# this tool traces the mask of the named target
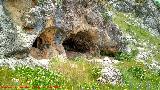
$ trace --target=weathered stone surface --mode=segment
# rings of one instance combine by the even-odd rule
[[[0,67],[8,65],[6,66],[10,66],[8,67],[14,69],[15,67],[20,66],[20,67],[23,66],[32,67],[33,68],[37,66],[41,66],[47,69],[49,65],[49,60],[48,59],[44,59],[38,60],[32,57],[33,56],[29,56],[27,57],[22,59],[12,58],[14,57],[10,58],[6,58],[0,59]]]
[[[3,30],[6,24],[8,29],[13,29],[12,36],[7,34],[0,34],[6,36],[2,36],[3,40],[14,40],[16,41],[7,41],[3,44],[8,44],[3,47],[5,51],[11,54],[19,48],[27,50],[27,55],[25,56],[31,55],[35,58],[39,59],[50,58],[57,55],[66,55],[65,52],[69,51],[82,52],[80,53],[88,52],[92,54],[102,51],[102,50],[106,52],[113,53],[117,52],[121,47],[121,33],[119,29],[114,24],[110,22],[106,22],[106,19],[100,14],[105,12],[105,8],[99,3],[95,0],[90,1],[86,0],[80,1],[82,0],[66,0],[62,1],[61,5],[55,7],[55,2],[52,2],[52,0],[46,0],[42,2],[35,0],[28,0],[27,5],[17,6],[17,2],[22,4],[23,0],[16,2],[15,0],[11,1],[9,0],[4,2],[4,4],[1,9],[3,16],[8,17],[5,19],[4,17],[1,26]],[[7,15],[4,11],[4,8],[6,8],[7,12],[11,13],[11,15]],[[22,59],[21,55],[18,54],[17,57]],[[5,20],[8,20],[5,25]],[[13,39],[9,39],[8,37],[9,36]],[[8,45],[9,42],[13,44]],[[7,33],[10,32],[6,29]],[[9,20],[10,17],[13,20]],[[16,23],[12,25],[14,21]],[[14,51],[8,51],[12,49]],[[12,3],[14,5],[9,5]],[[0,50],[4,53],[6,52]],[[13,11],[18,10],[15,12]],[[8,24],[11,23],[11,25]]]
[[[8,22],[5,24],[8,25],[4,30],[6,30],[7,33],[11,31],[5,29],[12,29],[13,29],[12,36],[11,35],[8,35],[3,31],[4,34],[1,35],[6,35],[6,37],[5,39],[5,36],[1,36],[6,40],[9,40],[8,36],[9,36],[14,40],[15,38],[15,41],[12,41],[10,45],[6,45],[2,48],[4,48],[4,50],[9,50],[9,48],[13,48],[12,50],[15,52],[20,49],[17,48],[21,48],[22,50],[27,48],[30,49],[36,38],[40,35],[43,30],[44,32],[46,27],[47,28],[53,26],[53,25],[52,21],[54,20],[53,17],[54,6],[51,0],[47,0],[46,2],[43,2],[43,6],[38,2],[36,2],[40,4],[36,4],[39,6],[30,5],[32,4],[32,0],[28,0],[27,5],[22,5],[26,3],[23,2],[23,0],[18,1],[14,0],[11,1],[9,0],[2,2],[4,3],[2,9],[6,18],[6,21],[8,18]],[[44,39],[43,40],[43,44],[45,43],[47,44],[48,42],[53,43],[50,39],[54,38],[52,37],[55,37],[50,35],[54,33],[49,34],[49,33],[47,34],[51,36],[43,35],[42,33]],[[8,53],[10,54],[6,56],[8,56],[13,53],[11,52],[13,51],[4,52],[3,50],[2,53]],[[4,27],[5,22],[3,19],[1,27]],[[7,10],[7,12],[11,13],[9,16],[6,12],[5,9]],[[11,23],[10,27],[9,27],[9,23]],[[10,42],[8,42],[3,43],[6,44]],[[20,6],[16,4],[21,4]],[[47,38],[47,39],[45,42],[44,40]],[[14,34],[15,36],[14,38],[13,36]],[[52,19],[52,20],[50,19],[51,17]],[[12,47],[16,46],[15,47],[15,48]],[[15,22],[14,24],[12,23]],[[2,40],[4,41],[3,38]],[[24,31],[25,29],[25,33]],[[29,53],[28,51],[27,53]],[[11,19],[13,20],[10,20]],[[15,45],[12,45],[13,44]]]
[[[106,67],[102,69],[101,73],[102,73],[101,77],[97,79],[99,81],[97,82],[104,83],[110,83],[114,85],[118,84],[122,84],[122,76],[119,70],[113,67],[109,66],[110,67]]]
[[[0,36],[1,40],[0,38],[0,55],[2,55],[3,57],[4,54],[12,52],[16,50],[20,50],[24,48],[22,43],[23,42],[19,41],[18,33],[16,29],[16,26],[11,22],[10,18],[6,15],[6,11],[5,11],[1,0],[0,10],[1,14],[0,12],[0,28],[1,26]]]
[[[137,22],[135,23],[139,23],[142,25],[139,27],[144,27],[142,26],[143,24],[149,28],[147,29],[152,29],[152,33],[153,31],[155,35],[159,35],[158,32],[160,33],[160,24],[159,26],[160,22],[159,23],[160,19],[160,11],[158,6],[157,6],[155,1],[153,0],[141,0],[143,1],[139,0],[138,1],[134,0],[122,0],[124,1],[116,0],[108,0],[110,1],[109,3],[113,5],[113,6],[116,10],[129,13],[133,13],[138,17],[142,19],[142,22],[140,23],[141,22]]]
[[[61,42],[65,41],[68,38],[72,38],[73,35],[79,35],[80,32],[89,32],[85,35],[86,34],[83,34],[84,36],[77,36],[82,38],[85,37],[87,40],[87,36],[90,36],[91,40],[90,41],[90,47],[95,48],[95,50],[101,50],[108,51],[112,53],[113,53],[119,50],[120,47],[117,46],[119,46],[121,41],[120,38],[121,34],[117,27],[115,25],[105,21],[105,20],[101,13],[105,12],[105,9],[98,7],[103,7],[103,5],[101,5],[95,0],[88,1],[86,0],[81,1],[81,0],[76,1],[72,0],[64,0],[62,3],[62,8],[61,12],[57,13],[57,14],[61,13],[61,22],[58,22],[58,27],[62,29],[66,34],[66,35],[64,38],[62,35],[62,39]],[[78,40],[77,41],[81,42],[81,39],[76,39]],[[79,46],[85,48],[86,45],[84,44],[85,46]],[[84,42],[85,40],[82,39]],[[60,24],[62,25],[59,25]]]
[[[120,84],[124,83],[122,81],[122,75],[119,70],[119,68],[118,70],[115,66],[114,68],[114,65],[120,63],[120,61],[116,60],[112,57],[108,57],[106,56],[101,59],[97,59],[95,58],[88,61],[95,64],[95,63],[99,63],[97,64],[101,65],[102,69],[101,71],[101,75],[97,80],[98,82],[103,84],[108,83],[112,84],[113,85]]]

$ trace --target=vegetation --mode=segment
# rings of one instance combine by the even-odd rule
[[[160,8],[160,0],[154,0],[156,5]]]
[[[120,69],[123,75],[123,79],[124,83],[121,85],[115,85],[115,86],[108,84],[101,84],[97,83],[96,79],[100,76],[100,71],[101,69],[99,65],[97,64],[92,63],[92,64],[86,61],[84,57],[80,59],[75,61],[75,59],[69,60],[65,62],[62,62],[58,59],[56,58],[55,57],[51,63],[51,66],[49,70],[39,67],[34,68],[24,67],[16,67],[15,70],[12,70],[7,67],[1,67],[0,70],[0,85],[3,86],[3,85],[8,86],[16,86],[17,89],[23,88],[27,88],[23,86],[28,86],[30,90],[31,89],[38,90],[38,88],[41,90],[48,90],[48,88],[56,88],[59,90],[81,90],[82,88],[85,90],[89,90],[93,89],[98,90],[118,90],[116,89],[123,90],[127,90],[131,89],[135,90],[137,89],[146,90],[148,87],[152,90],[156,90],[160,89],[160,87],[158,87],[158,84],[160,84],[160,77],[156,74],[148,70],[142,63],[134,61],[135,60],[127,61],[123,62],[116,65],[116,67]]]
[[[160,43],[159,45],[160,38],[159,36],[155,37],[157,36],[154,36],[146,30],[135,25],[127,23],[126,21],[128,21],[129,16],[127,16],[120,12],[117,12],[116,15],[117,16],[113,18],[113,22],[117,24],[124,33],[128,33],[129,35],[133,36],[134,40],[135,38],[138,43],[134,44],[132,44],[132,47],[134,48],[131,48],[136,50],[138,46],[139,47],[145,47],[140,44],[141,43],[146,43],[146,44],[151,46],[151,45],[155,46],[155,48],[149,47],[145,49],[149,49],[154,52],[152,52],[154,58],[158,61],[160,61],[160,53],[159,55],[160,49],[159,50],[160,46]]]
[[[140,90],[156,90],[160,89],[160,87],[158,86],[160,83],[160,77],[158,76],[159,75],[151,71],[142,63],[134,61],[130,61],[128,62],[124,62],[117,65],[117,69],[118,67],[121,71],[123,76],[124,84],[125,86],[123,87],[130,89],[135,90],[139,89]]]
[[[121,61],[127,60],[126,61],[134,60],[137,54],[138,54],[138,50],[133,50],[129,53],[127,52],[117,52],[115,56],[115,59]]]
[[[14,90],[15,89],[23,89],[27,88],[31,90],[33,89],[38,90],[47,90],[50,88],[56,88],[59,90],[113,90],[138,90],[136,89],[143,90],[159,90],[160,88],[160,70],[156,73],[148,69],[148,67],[143,64],[143,63],[135,61],[137,59],[135,58],[139,51],[136,47],[144,47],[140,45],[142,44],[135,44],[134,46],[133,44],[133,49],[130,53],[126,52],[119,52],[113,57],[117,60],[122,61],[114,66],[121,70],[122,75],[123,79],[123,83],[120,85],[114,85],[114,86],[108,83],[106,84],[101,84],[96,81],[99,76],[100,78],[101,72],[101,67],[99,64],[95,63],[88,62],[88,59],[81,57],[75,57],[63,62],[58,58],[53,58],[53,60],[49,63],[51,64],[49,69],[45,69],[41,67],[29,68],[31,67],[16,67],[14,71],[6,66],[0,67],[0,86],[15,86]],[[113,22],[117,24],[123,31],[123,32],[128,33],[133,36],[136,40],[136,41],[140,43],[144,42],[150,45],[154,45],[156,47],[152,49],[154,57],[157,61],[160,61],[160,54],[156,52],[160,52],[160,45],[159,41],[160,41],[159,37],[156,37],[152,35],[147,31],[146,30],[135,25],[130,24],[126,22],[128,17],[123,14],[124,13],[117,12],[115,18],[114,16]],[[112,54],[101,51],[101,55],[104,55],[113,56]],[[106,15],[106,13],[101,14],[103,15],[106,21],[110,18],[110,17]],[[63,0],[56,0],[58,5],[60,6],[62,1]],[[136,2],[141,3],[145,1],[146,0],[136,0]],[[99,1],[103,2],[106,0],[101,0]],[[14,88],[10,88],[11,90]],[[42,1],[44,0],[39,0]],[[22,86],[24,87],[19,87]]]
[[[64,86],[65,82],[64,84],[64,79],[62,75],[56,72],[50,71],[46,69],[40,68],[42,67],[37,67],[33,69],[28,67],[16,67],[15,70],[12,70],[7,67],[1,67],[0,71],[1,75],[0,81],[1,86],[16,86],[16,88],[20,88],[20,86],[29,86],[27,87],[31,89],[33,88],[37,89],[41,87],[42,88],[51,88],[51,86],[57,86],[55,87]],[[9,88],[12,89],[14,88]]]

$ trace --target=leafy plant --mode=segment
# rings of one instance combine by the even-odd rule
[[[133,76],[134,77],[138,78],[136,79],[144,80],[145,74],[145,70],[144,72],[143,68],[139,67],[135,66],[137,67],[132,67],[128,69],[128,73],[129,71]]]
[[[117,52],[115,56],[115,60],[116,59],[120,61],[127,60],[128,61],[132,59],[132,57],[129,53],[125,52]]]
[[[132,60],[137,56],[138,52],[138,50],[132,50],[130,53],[126,52],[117,52],[115,56],[115,60],[116,59],[120,61],[127,60],[128,61]]]
[[[110,15],[106,12],[100,14],[103,16],[103,17],[106,23],[107,22],[111,20],[111,16],[108,16]]]
[[[158,76],[160,76],[160,70],[158,70]]]
[[[82,89],[89,90],[95,90],[96,89],[97,90],[99,88],[97,83],[88,83],[90,84],[86,83],[82,83],[84,84],[80,85],[80,89],[84,90]]]
[[[154,0],[155,4],[160,8],[160,0]]]
[[[94,79],[98,79],[96,78],[100,77],[101,73],[101,68],[95,67],[93,67],[91,73],[91,74]]]

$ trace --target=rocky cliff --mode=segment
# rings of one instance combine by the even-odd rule
[[[57,4],[55,1],[49,0],[42,1],[38,0],[1,0],[1,21],[0,25],[1,27],[1,31],[0,54],[2,58],[8,58],[15,57],[18,59],[22,59],[26,58],[30,56],[37,59],[48,59],[57,56],[62,55],[60,56],[66,57],[66,53],[69,51],[84,53],[89,53],[92,55],[99,55],[101,52],[115,55],[114,54],[119,51],[122,47],[121,35],[121,31],[117,28],[118,27],[111,22],[113,21],[106,21],[102,14],[106,11],[105,7],[99,1],[95,0],[90,1],[84,0],[83,1],[79,0],[76,1],[72,0],[65,0],[60,3],[62,4]]]
[[[14,69],[17,66],[27,66],[31,67],[42,66],[48,68],[49,64],[53,64],[52,69],[59,71],[64,74],[68,75],[71,80],[75,78],[83,78],[81,76],[85,75],[90,78],[90,73],[95,77],[98,82],[103,83],[111,83],[112,85],[119,84],[124,84],[128,85],[129,82],[123,82],[123,80],[130,81],[134,80],[136,81],[144,79],[144,76],[150,80],[150,76],[146,76],[146,71],[150,73],[157,72],[154,74],[159,75],[160,69],[159,59],[160,57],[160,45],[159,41],[160,39],[159,35],[160,31],[160,17],[159,6],[152,0],[0,0],[0,67],[6,65]],[[60,63],[58,63],[57,57],[60,58]],[[72,60],[75,55],[77,57]],[[75,71],[77,76],[75,77]],[[153,79],[157,82],[158,80]],[[80,56],[84,58],[78,57]]]
[[[160,12],[159,7],[160,7],[158,3],[160,3],[155,1],[157,0],[122,0],[124,1],[118,0],[108,0],[108,4],[109,3],[117,10],[122,12],[131,13],[135,15],[138,20],[134,22],[137,23],[138,23],[140,27],[146,27],[147,31],[148,30],[155,35],[159,35],[160,31]]]

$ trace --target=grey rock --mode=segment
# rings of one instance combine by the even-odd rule
[[[122,84],[122,76],[119,70],[113,67],[104,67],[106,68],[102,69],[101,73],[102,73],[101,77],[97,79],[98,82],[103,83],[111,83],[112,85],[121,84]]]
[[[47,59],[39,60],[32,58],[34,57],[29,56],[27,57],[22,59],[18,59],[14,57],[12,58],[6,58],[0,59],[0,67],[5,66],[7,66],[12,69],[15,69],[15,67],[21,67],[25,66],[35,68],[33,67],[39,66],[43,67],[47,69],[48,69],[49,64],[49,60]]]
[[[109,0],[113,2],[112,4],[115,9],[119,11],[130,13],[133,13],[137,15],[137,17],[141,18],[143,21],[140,26],[143,24],[144,25],[151,29],[153,30],[151,31],[159,32],[160,30],[159,26],[160,22],[159,23],[160,12],[154,1],[155,0],[145,0],[144,2],[138,3],[134,1],[136,0],[127,0],[121,1]]]

